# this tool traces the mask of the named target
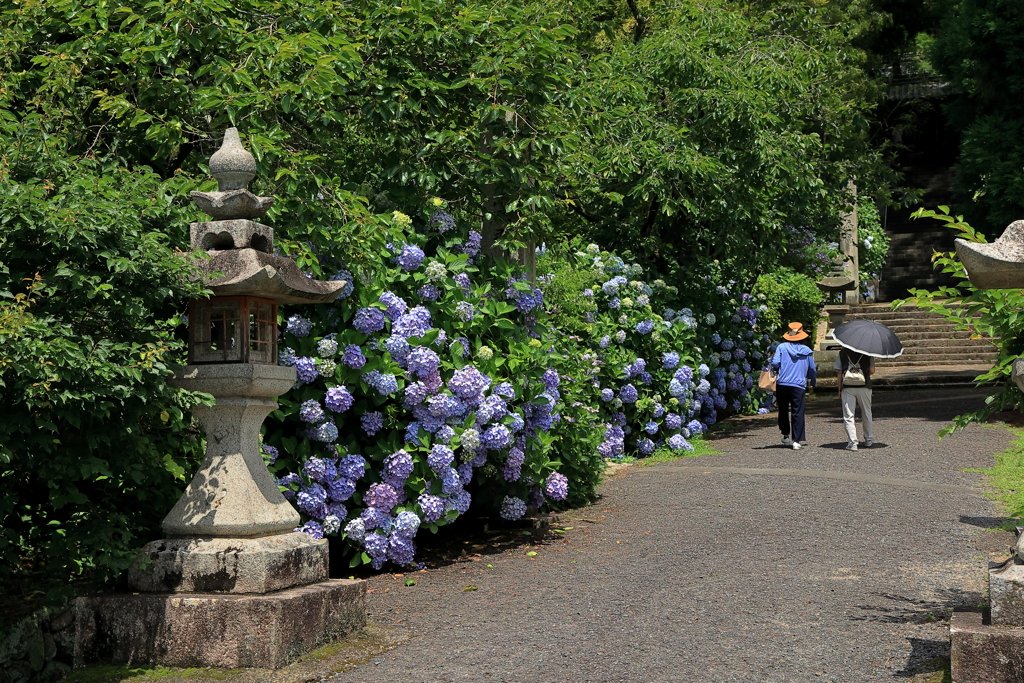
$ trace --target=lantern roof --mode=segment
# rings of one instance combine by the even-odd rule
[[[218,296],[250,296],[271,299],[279,303],[325,303],[335,300],[347,285],[347,281],[318,281],[303,274],[290,257],[274,254],[274,228],[252,220],[263,216],[274,202],[274,197],[259,197],[247,190],[247,184],[256,174],[255,158],[242,146],[236,127],[226,130],[222,146],[211,158],[209,166],[212,175],[218,182],[218,192],[191,192],[194,203],[215,220],[191,224],[190,239],[192,249],[206,252],[210,257],[197,263],[205,284]]]

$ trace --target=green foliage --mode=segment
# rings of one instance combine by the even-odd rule
[[[1011,517],[1024,517],[1024,431],[1017,429],[1012,429],[1013,434],[1018,438],[1004,451],[995,455],[995,466],[982,470],[989,478],[989,485],[996,489],[995,496],[1003,506],[1006,516]]]
[[[146,540],[180,492],[187,471],[194,467],[198,443],[185,412],[201,398],[167,386],[168,364],[183,348],[175,330],[182,299],[202,295],[203,289],[190,281],[188,264],[169,247],[167,235],[182,233],[182,215],[169,200],[173,190],[153,175],[89,161],[37,156],[38,150],[14,148],[0,170],[0,413],[0,483],[6,492],[0,501],[0,581],[6,584],[16,576],[37,575],[41,587],[64,584],[51,598],[71,589],[68,583],[86,575],[98,580],[114,578],[128,564],[141,540]]]
[[[824,295],[815,283],[814,279],[787,268],[782,268],[759,276],[751,292],[767,308],[759,315],[759,327],[774,338],[778,337],[787,327],[790,322],[801,322],[806,330],[812,333],[821,317]]]
[[[951,424],[940,432],[940,437],[960,429],[973,422],[983,422],[995,412],[1024,406],[1024,396],[1011,379],[1013,361],[1024,353],[1024,291],[1015,289],[979,289],[970,283],[966,270],[953,253],[934,252],[932,260],[936,268],[958,280],[958,284],[944,287],[932,292],[921,289],[911,289],[909,300],[893,302],[894,309],[908,302],[941,315],[948,321],[956,325],[956,329],[970,331],[973,338],[984,338],[998,347],[999,355],[992,369],[976,378],[977,382],[996,382],[1001,389],[986,398],[986,407],[976,412],[956,416]],[[983,243],[987,241],[984,235],[965,222],[963,216],[950,215],[948,206],[940,206],[937,211],[920,209],[912,215],[916,218],[932,218],[946,223],[949,228],[958,231],[958,238]]]
[[[933,45],[932,58],[934,65],[948,77],[961,94],[946,108],[951,125],[961,132],[961,146],[955,179],[956,207],[965,213],[972,224],[997,234],[1009,223],[1020,218],[1024,212],[1024,177],[1020,170],[1024,165],[1024,123],[1020,103],[1024,95],[1024,15],[1017,0],[955,0],[944,5],[945,11]]]
[[[860,198],[858,202],[858,234],[860,241],[858,254],[861,289],[862,294],[867,295],[867,280],[880,278],[888,256],[891,239],[883,228],[877,208],[873,201],[869,198]]]

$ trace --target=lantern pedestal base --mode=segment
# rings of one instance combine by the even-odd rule
[[[331,580],[262,595],[160,594],[110,594],[76,599],[75,668],[99,661],[186,667],[250,667],[270,669],[281,668],[300,656],[366,625],[365,582],[360,580]]]
[[[328,541],[314,539],[307,534],[294,532],[258,538],[188,538],[154,541],[145,546],[128,573],[129,585],[136,591],[158,593],[206,593],[262,594],[326,580],[328,576]]]

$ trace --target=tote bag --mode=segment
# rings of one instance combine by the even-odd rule
[[[776,386],[777,376],[771,373],[769,369],[762,370],[758,383],[759,388],[765,391],[774,393],[776,390]]]

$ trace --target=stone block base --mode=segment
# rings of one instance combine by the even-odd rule
[[[983,624],[982,614],[978,612],[954,612],[950,621],[952,683],[1024,683],[1024,628]]]
[[[129,585],[136,591],[162,593],[268,593],[300,585],[323,581],[328,578],[328,541],[314,539],[307,534],[295,532],[256,538],[193,538],[160,540],[147,544],[128,573]]]
[[[993,625],[1024,626],[1024,564],[1018,564],[1019,560],[1013,558],[989,570],[989,580],[991,611],[991,620]]]
[[[274,669],[282,667],[299,656],[366,625],[365,582],[357,580],[331,580],[263,595],[165,594],[107,594],[77,599],[75,607],[76,620],[75,666],[80,667],[92,662],[110,662],[188,667],[211,666],[229,668],[250,667]]]

